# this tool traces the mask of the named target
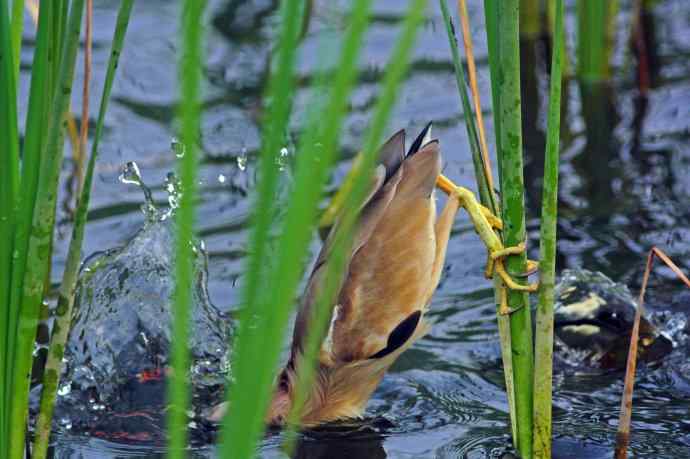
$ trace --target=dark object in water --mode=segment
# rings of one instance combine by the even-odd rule
[[[556,300],[555,309],[555,334],[560,341],[569,347],[586,353],[585,359],[588,363],[603,368],[624,368],[625,366],[636,307],[636,301],[626,286],[616,283],[601,273],[580,269],[564,271],[555,291]],[[671,352],[673,345],[670,339],[663,335],[650,321],[647,317],[642,316],[640,324],[639,349],[638,357],[641,361],[648,362],[658,361]]]

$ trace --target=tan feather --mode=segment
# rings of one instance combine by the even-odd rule
[[[314,380],[301,414],[301,423],[308,426],[341,419],[361,416],[369,399],[387,370],[400,355],[429,330],[423,315],[438,282],[453,219],[458,209],[458,201],[450,198],[437,223],[433,192],[440,170],[440,151],[438,142],[428,140],[430,124],[415,141],[409,153],[404,156],[404,130],[397,133],[380,149],[380,164],[374,177],[369,198],[361,210],[348,263],[340,281],[339,292],[328,329],[322,331],[323,342]],[[329,262],[334,240],[338,238],[339,225],[336,221],[317,259],[308,283],[296,318],[291,356],[279,378],[266,420],[270,424],[283,425],[291,407],[305,337],[310,329],[310,317]],[[217,408],[211,416],[219,419],[225,408]]]

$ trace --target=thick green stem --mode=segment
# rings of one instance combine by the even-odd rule
[[[472,154],[475,175],[481,203],[496,214],[499,212],[495,196],[488,176],[491,172],[486,163],[480,147],[482,143],[478,135],[480,126],[476,126],[467,91],[467,82],[464,70],[461,64],[454,30],[445,0],[440,0],[441,8],[448,35],[455,72],[456,80],[461,99],[464,117]],[[502,358],[511,425],[511,431],[513,435],[513,441],[517,443],[513,376],[512,365],[512,353],[510,333],[509,318],[504,315],[497,314],[497,318],[500,340]],[[497,308],[500,302],[501,293],[500,292],[501,284],[499,280],[495,280],[495,297]],[[489,25],[486,26],[491,46],[495,38],[488,29]],[[487,10],[487,25],[492,21],[493,16],[491,12]],[[462,2],[459,3],[460,15],[464,14]],[[490,52],[490,58],[495,57],[495,52]],[[496,127],[500,121],[496,119],[495,123]],[[465,37],[465,41],[469,42],[469,37]],[[493,8],[493,4],[486,7]]]
[[[10,308],[11,292],[11,272],[14,261],[13,236],[15,229],[16,213],[19,190],[19,151],[17,113],[17,97],[12,40],[11,40],[8,14],[9,10],[6,0],[0,0],[0,108],[0,174],[0,304],[7,306],[0,308],[0,442],[7,442],[9,425],[8,418],[12,395],[11,389],[12,373],[6,369],[12,366],[13,345],[11,345],[17,320],[11,320]]]
[[[19,81],[20,56],[24,18],[24,0],[12,0],[12,7],[11,30],[11,38],[14,62],[15,81]]]
[[[578,0],[577,10],[578,28],[578,75],[580,79],[589,82],[607,81],[611,76],[611,58],[615,37],[615,19],[618,6],[618,0],[603,1],[599,0]]]
[[[498,50],[497,75],[492,75],[492,85],[498,84],[499,111],[493,116],[500,118],[500,138],[496,141],[499,146],[502,209],[504,245],[508,247],[517,245],[524,242],[526,237],[525,224],[524,191],[521,124],[520,69],[519,52],[519,0],[501,0],[497,5],[497,30],[499,34],[496,44]],[[516,310],[510,317],[513,370],[515,389],[515,403],[518,432],[518,448],[523,458],[531,458],[532,447],[533,343],[529,304],[527,294],[510,290],[507,296],[509,308]],[[506,262],[508,273],[514,276],[526,271],[526,255],[510,256]]]
[[[535,457],[541,459],[551,459],[553,342],[555,266],[557,234],[558,181],[562,67],[563,61],[563,0],[556,0],[554,31],[554,42],[551,69],[551,73],[543,188],[541,221],[540,272],[540,290],[536,317],[534,399],[534,435],[533,444]]]
[[[541,26],[542,22],[541,17],[541,0],[520,0],[520,25],[519,23],[520,38],[528,40],[536,40],[541,32]]]
[[[72,88],[76,57],[81,28],[84,0],[74,0],[71,7],[66,39],[60,67],[59,80],[54,96],[50,122],[39,177],[35,211],[33,216],[27,257],[36,268],[27,270],[22,289],[22,298],[16,335],[16,346],[14,358],[12,391],[13,399],[11,410],[9,449],[13,457],[22,458],[26,425],[29,381],[33,347],[38,322],[39,306],[42,301],[50,262],[55,212],[56,192],[63,152],[63,131]]]
[[[555,39],[556,11],[557,10],[556,6],[558,2],[554,1],[548,1],[546,6],[547,20],[547,29],[552,41],[552,47],[556,43]],[[566,79],[572,75],[572,70],[570,67],[570,59],[566,47],[565,30],[563,33],[563,37],[560,41],[561,53],[561,70],[562,78]],[[563,104],[561,104],[562,108]]]
[[[56,394],[62,367],[62,360],[71,322],[75,290],[78,277],[80,258],[94,171],[108,103],[134,0],[123,0],[120,6],[100,106],[90,157],[75,216],[75,220],[63,277],[59,292],[58,304],[44,374],[39,415],[36,426],[33,455],[34,459],[42,459],[46,457],[51,429],[51,423]]]

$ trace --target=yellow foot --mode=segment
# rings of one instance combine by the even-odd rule
[[[510,308],[508,305],[507,294],[507,290],[505,286],[500,287],[500,303],[498,311],[499,315],[509,315],[521,309],[524,305],[514,308]]]
[[[490,209],[480,204],[481,211],[484,216],[493,229],[499,230],[503,230],[503,224],[501,219],[492,213]]]
[[[519,291],[532,292],[536,292],[538,288],[538,283],[525,285],[517,283],[506,270],[504,264],[505,257],[511,255],[517,255],[525,252],[526,248],[523,242],[516,246],[499,249],[490,252],[485,273],[487,278],[493,277],[494,272],[499,275],[508,289]],[[528,274],[532,271],[537,264],[536,262],[528,263]]]

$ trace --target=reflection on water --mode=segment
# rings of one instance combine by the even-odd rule
[[[645,67],[637,66],[641,48],[630,49],[631,2],[624,2],[619,13],[614,80],[606,86],[585,87],[572,80],[563,85],[568,106],[564,110],[558,267],[597,270],[637,291],[646,251],[652,243],[660,246],[688,271],[690,244],[690,111],[690,4],[683,0],[663,0],[642,17]],[[431,306],[432,332],[401,358],[369,404],[369,415],[387,417],[394,426],[367,439],[306,439],[299,452],[305,458],[352,448],[352,456],[495,458],[504,453],[509,438],[491,287],[483,278],[484,248],[465,217],[459,217],[450,244],[445,274]],[[208,251],[208,293],[223,312],[237,308],[247,239],[247,220],[254,184],[261,100],[271,41],[275,33],[277,0],[210,0],[202,132],[198,229]],[[175,127],[178,2],[136,2],[102,142],[84,249],[86,254],[125,244],[143,224],[140,191],[118,183],[120,165],[134,159],[151,181],[154,201],[166,203],[165,176],[174,169],[175,155],[169,151]],[[444,30],[436,3],[430,2],[428,18],[420,34],[409,75],[401,88],[388,130],[417,129],[433,119],[444,153],[445,171],[455,182],[473,186],[472,166]],[[656,366],[641,366],[636,391],[632,446],[636,458],[688,457],[690,448],[690,368],[687,343],[680,340],[669,356]],[[555,457],[610,457],[622,387],[621,374],[564,367],[555,375]],[[382,74],[407,4],[398,0],[374,1],[372,24],[360,62],[360,75],[342,135],[343,160],[337,165],[330,190],[341,179],[368,126]],[[536,255],[547,82],[543,51],[522,49],[534,61],[524,79],[527,202],[532,256]],[[324,40],[336,45],[342,35],[348,2],[317,0],[300,52],[292,134],[297,134],[309,101],[316,53]],[[664,270],[653,277],[649,293],[651,314],[666,317],[672,329],[690,310],[690,298]],[[155,457],[160,451],[70,437],[57,438],[57,457]],[[468,2],[484,110],[490,112],[488,67],[481,2]],[[94,62],[106,62],[117,2],[100,2],[96,11]],[[69,215],[60,206],[52,281],[60,281],[69,237]],[[284,457],[278,435],[269,436],[260,448],[263,457]],[[27,18],[25,44],[31,47],[33,28]],[[198,457],[214,456],[213,447],[193,452]],[[95,79],[102,82],[104,66],[94,66]],[[62,178],[65,188],[72,165],[67,161]],[[31,64],[31,53],[22,54],[23,70]],[[493,143],[491,117],[486,115],[489,142]],[[22,70],[21,86],[27,88],[29,74]],[[574,10],[568,10],[568,26],[574,26]],[[74,106],[80,106],[79,94],[75,94]],[[61,202],[69,196],[63,187]]]

